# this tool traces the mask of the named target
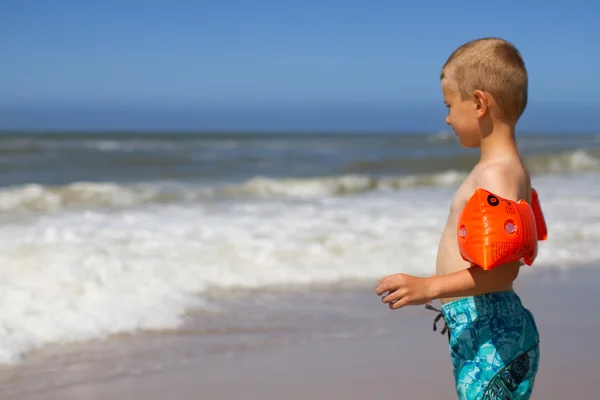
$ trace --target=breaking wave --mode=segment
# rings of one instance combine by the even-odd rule
[[[131,184],[80,182],[59,186],[33,184],[11,187],[0,190],[0,211],[29,211],[50,212],[69,209],[123,208],[144,204],[189,203],[208,201],[219,199],[236,199],[259,200],[282,198],[308,199],[313,198],[350,195],[372,191],[393,191],[426,186],[440,187],[458,184],[466,175],[466,171],[452,170],[446,172],[428,173],[386,177],[360,173],[326,177],[289,178],[256,177],[244,182],[211,186],[207,186],[179,183],[149,183]],[[600,171],[600,158],[584,149],[561,154],[551,155],[546,154],[530,156],[527,161],[532,173],[538,174]]]

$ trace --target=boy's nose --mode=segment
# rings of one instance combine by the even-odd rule
[[[450,118],[448,117],[446,117],[445,121],[447,125],[451,125],[450,122]]]

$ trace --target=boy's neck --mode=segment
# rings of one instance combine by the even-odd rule
[[[480,161],[484,162],[507,157],[508,156],[519,156],[518,148],[515,137],[515,131],[514,126],[503,124],[499,124],[494,127],[493,131],[486,135],[483,135],[480,145]]]

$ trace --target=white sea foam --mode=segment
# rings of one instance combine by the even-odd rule
[[[178,326],[185,310],[209,306],[202,294],[209,288],[260,287],[334,282],[349,279],[376,279],[388,273],[404,272],[422,275],[433,273],[437,243],[444,224],[453,187],[422,187],[399,191],[374,191],[345,196],[286,200],[247,201],[177,204],[155,204],[118,210],[70,210],[40,215],[4,224],[0,236],[0,363],[16,363],[32,349],[47,343],[100,338],[110,334],[145,329],[169,329]],[[536,268],[580,265],[600,260],[600,186],[595,175],[565,178],[548,176],[535,181],[549,227],[549,241],[541,243]]]
[[[312,199],[333,196],[339,196],[374,191],[390,191],[408,189],[419,187],[446,187],[459,183],[467,174],[462,171],[449,170],[442,172],[380,177],[363,174],[349,174],[337,176],[325,176],[290,178],[255,177],[240,183],[223,184],[216,186],[196,186],[170,182],[161,182],[137,184],[120,184],[109,182],[78,182],[61,186],[49,186],[37,184],[30,184],[0,189],[0,211],[21,212],[25,211],[54,212],[72,209],[122,208],[146,204],[156,204],[190,202],[200,202],[224,198],[264,200],[285,198]],[[532,172],[537,175],[560,174],[568,174],[578,172],[600,171],[600,158],[594,153],[583,150],[576,150],[560,154],[532,156],[528,163]]]
[[[239,147],[239,140],[217,140],[203,139],[187,140],[184,142],[171,141],[167,139],[147,139],[127,140],[121,140],[117,139],[113,140],[86,140],[77,144],[87,149],[92,149],[105,152],[127,152],[150,151],[174,151],[182,148],[213,149],[231,149]],[[62,142],[60,145],[64,145]]]
[[[72,209],[117,208],[128,207],[143,204],[177,202],[201,202],[220,197],[230,197],[239,199],[314,198],[343,195],[378,190],[395,190],[423,186],[447,186],[459,182],[466,174],[454,171],[442,173],[381,178],[364,175],[350,175],[308,178],[279,178],[257,177],[242,183],[210,187],[204,186],[190,186],[179,183],[154,183],[129,185],[110,183],[81,182],[55,187],[33,184],[24,185],[0,190],[0,211],[30,211],[51,212]]]
[[[79,182],[61,186],[48,186],[32,184],[0,189],[0,211],[30,211],[51,212],[72,209],[117,208],[146,204],[176,202],[199,202],[226,197],[254,199],[294,198],[305,199],[345,195],[371,191],[386,191],[428,186],[445,187],[459,182],[466,176],[464,172],[450,170],[445,172],[385,177],[378,177],[360,174],[323,177],[285,178],[255,177],[245,182],[211,187],[205,186],[188,186],[181,184],[164,182],[128,185],[109,182],[105,183]],[[600,159],[593,154],[584,150],[577,150],[561,154],[533,156],[529,165],[533,174],[566,173],[596,171],[600,170]]]
[[[530,164],[530,167],[533,172],[544,173],[578,172],[591,171],[596,171],[600,169],[600,159],[596,156],[582,149],[576,150],[551,156],[542,156],[532,157],[534,162]]]

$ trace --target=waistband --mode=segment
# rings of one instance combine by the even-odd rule
[[[491,293],[457,299],[442,305],[441,311],[448,326],[452,329],[457,326],[470,323],[478,318],[489,316],[503,317],[517,314],[523,312],[524,308],[520,298],[512,289],[507,291]]]

